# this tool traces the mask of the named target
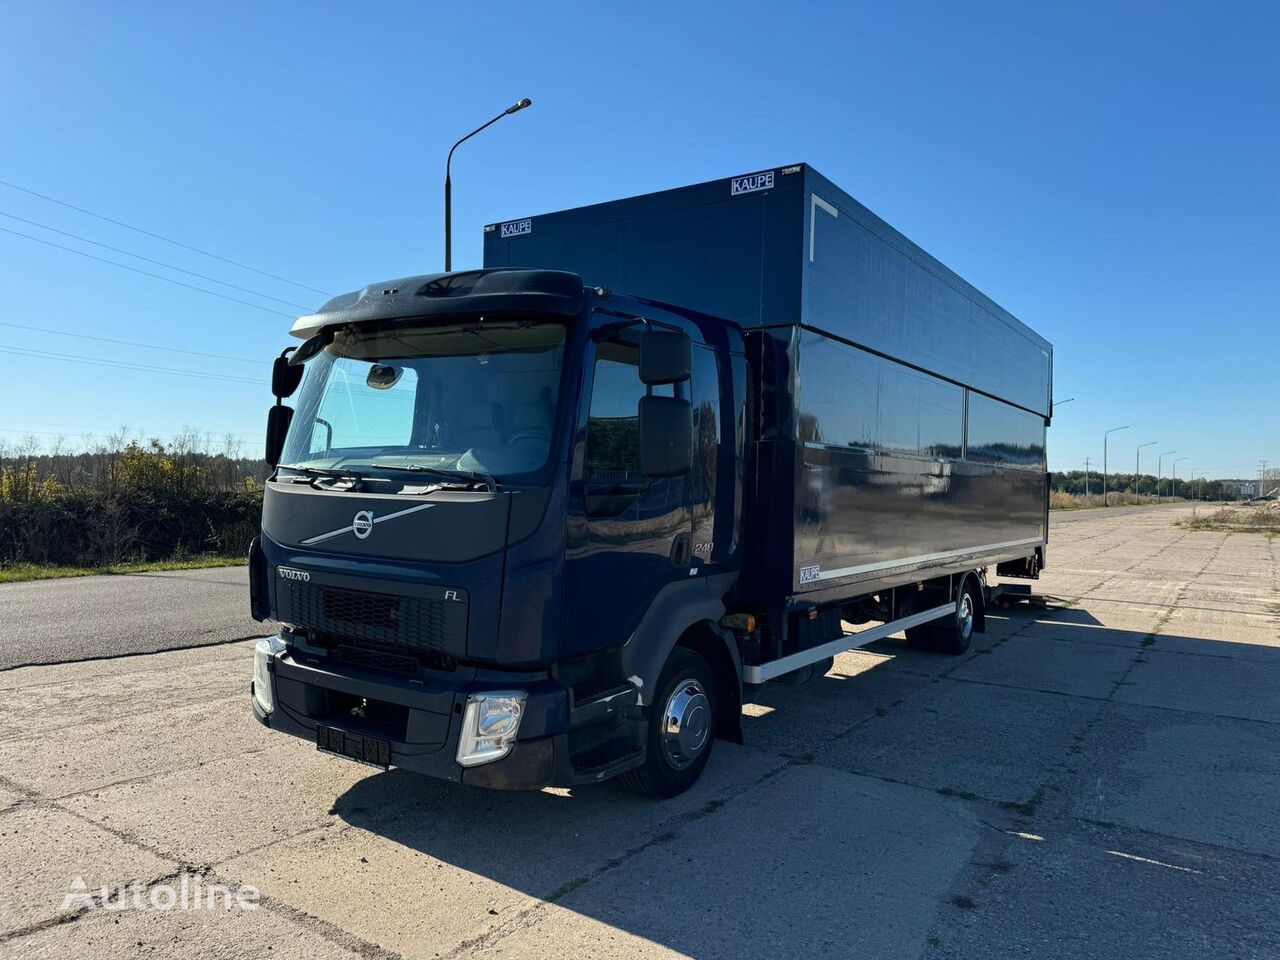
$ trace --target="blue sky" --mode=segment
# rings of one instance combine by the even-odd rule
[[[453,140],[522,95],[535,104],[463,146],[455,159],[455,266],[479,264],[483,223],[806,160],[1054,342],[1060,411],[1049,436],[1053,469],[1101,460],[1103,428],[1132,424],[1112,439],[1113,464],[1131,470],[1137,441],[1190,456],[1178,469],[1254,476],[1259,458],[1280,462],[1275,385],[1280,354],[1280,7],[1265,3],[710,4],[93,3],[9,2],[0,39],[0,178],[328,292],[440,267],[442,158]],[[184,289],[0,231],[0,322],[174,347],[243,360],[181,355],[0,326],[0,436],[105,433],[119,426],[164,437],[187,425],[260,445],[269,359],[287,343],[288,318]],[[0,185],[0,226],[286,311],[302,311],[102,250],[11,218],[15,215],[313,308],[323,296],[159,242]],[[262,380],[262,385],[57,361],[33,350]]]

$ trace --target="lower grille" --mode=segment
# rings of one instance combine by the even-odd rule
[[[467,602],[340,588],[313,583],[290,581],[280,584],[278,597],[279,619],[300,629],[338,638],[361,640],[443,654],[460,655],[465,652],[467,613]]]
[[[417,672],[419,664],[417,657],[401,655],[378,649],[360,648],[344,643],[337,648],[338,656],[351,663],[368,668],[411,675]]]

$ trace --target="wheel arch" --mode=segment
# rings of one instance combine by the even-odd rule
[[[639,687],[639,703],[646,707],[651,705],[659,677],[673,649],[680,645],[692,649],[709,662],[723,691],[721,710],[727,714],[729,701],[736,704],[736,713],[728,726],[721,726],[721,737],[740,738],[741,695],[741,660],[731,634],[718,625],[726,610],[721,599],[736,579],[736,573],[673,582],[659,592],[622,651],[622,664],[627,678]]]
[[[708,621],[702,621],[689,627],[672,648],[680,647],[692,650],[709,663],[716,681],[717,693],[716,727],[719,738],[743,743],[741,726],[742,704],[741,663],[736,644],[723,628]]]

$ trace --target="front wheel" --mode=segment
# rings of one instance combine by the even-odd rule
[[[717,691],[714,676],[707,660],[691,650],[677,646],[663,669],[646,721],[646,759],[641,765],[623,774],[623,780],[631,788],[657,798],[673,797],[689,789],[701,774],[709,759],[714,741]]]

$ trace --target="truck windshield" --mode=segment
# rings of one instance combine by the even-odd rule
[[[566,327],[556,323],[531,319],[405,326],[391,329],[339,331],[331,344],[308,364],[281,463],[301,468],[350,470],[362,474],[384,472],[405,478],[410,467],[517,481],[539,471],[548,461],[559,392]]]

